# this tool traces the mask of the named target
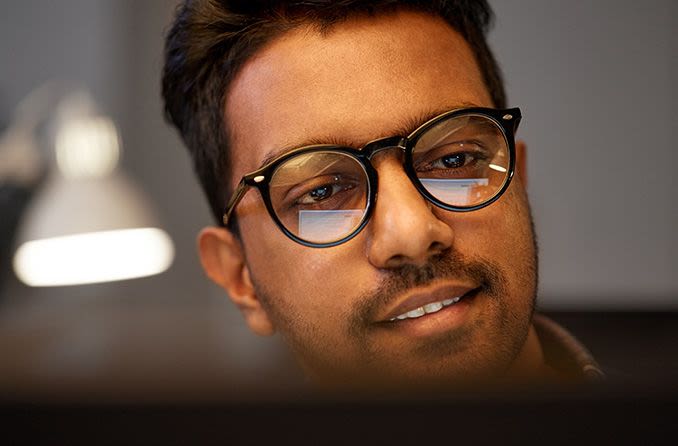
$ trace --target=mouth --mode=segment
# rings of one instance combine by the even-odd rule
[[[444,308],[448,307],[457,303],[463,298],[468,295],[464,295],[446,299],[445,300],[431,303],[418,307],[415,309],[399,315],[390,319],[389,322],[395,322],[399,320],[410,319],[416,319],[424,316],[428,314],[436,313]]]
[[[474,288],[468,287],[448,287],[439,288],[430,293],[415,295],[407,299],[391,311],[382,321],[382,323],[395,326],[408,325],[421,321],[437,319],[449,313],[458,313],[469,306],[472,301],[482,290],[482,285]]]

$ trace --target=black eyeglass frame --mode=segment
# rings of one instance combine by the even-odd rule
[[[250,187],[257,187],[269,214],[281,231],[292,240],[305,246],[319,248],[333,247],[348,241],[360,233],[370,220],[377,197],[378,185],[378,174],[370,159],[377,153],[385,149],[399,148],[404,151],[405,158],[403,165],[406,173],[413,185],[428,201],[445,210],[457,212],[467,212],[484,208],[499,199],[507,189],[513,177],[515,169],[515,134],[522,116],[519,108],[501,109],[478,107],[450,110],[427,121],[405,137],[399,136],[386,137],[375,140],[358,149],[338,145],[324,144],[300,147],[292,150],[276,158],[261,168],[242,177],[226,207],[223,216],[223,226],[228,226],[231,214]],[[276,214],[271,201],[269,185],[277,168],[287,160],[298,155],[314,152],[332,152],[347,155],[357,160],[367,174],[367,200],[364,214],[360,223],[350,234],[338,240],[325,243],[313,243],[300,238],[285,227]],[[502,131],[509,151],[509,168],[503,184],[495,194],[484,202],[471,206],[455,206],[444,203],[431,194],[421,183],[414,169],[412,154],[417,142],[426,131],[445,120],[469,115],[479,115],[494,121]]]

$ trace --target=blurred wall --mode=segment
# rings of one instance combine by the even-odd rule
[[[510,102],[523,108],[524,118],[518,135],[528,142],[529,188],[539,237],[543,304],[557,308],[617,308],[674,307],[678,293],[678,200],[676,196],[676,80],[678,47],[676,37],[678,3],[670,0],[598,0],[590,2],[575,2],[564,0],[492,1],[498,19],[491,40],[505,73]]]

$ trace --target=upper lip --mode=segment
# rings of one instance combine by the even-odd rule
[[[403,295],[381,320],[388,321],[398,316],[428,304],[442,301],[449,298],[459,297],[464,295],[477,288],[473,286],[454,284],[443,284],[437,286],[420,289],[414,291]]]

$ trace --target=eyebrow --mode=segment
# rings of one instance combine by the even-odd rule
[[[279,148],[269,151],[264,158],[257,169],[260,169],[279,157],[293,150],[307,146],[320,145],[333,145],[358,149],[363,147],[377,138],[373,138],[367,141],[355,141],[339,135],[327,135],[329,136],[309,138],[303,141],[285,145]],[[427,111],[409,118],[395,127],[392,132],[387,132],[387,136],[391,135],[396,136],[408,136],[422,125],[432,119],[440,115],[449,111],[466,108],[479,107],[479,105],[468,102],[461,102],[454,106],[431,109]]]

